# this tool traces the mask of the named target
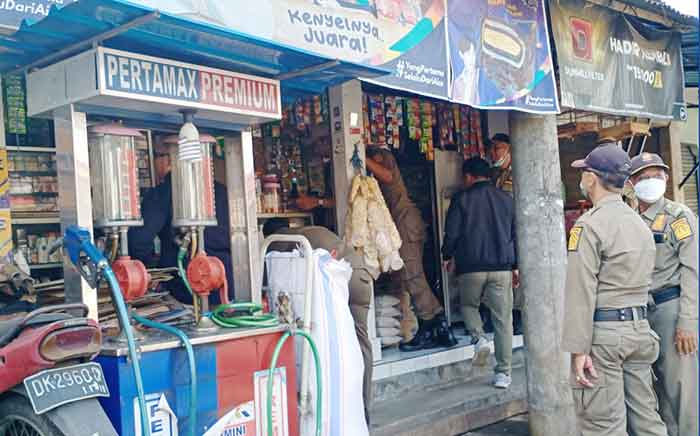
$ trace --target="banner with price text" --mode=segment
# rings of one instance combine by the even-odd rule
[[[643,23],[634,17],[592,4],[584,0],[551,0],[549,4],[559,70],[562,106],[585,110],[629,116],[682,120],[687,118],[686,106],[684,100],[684,83],[681,52],[681,34],[675,31],[657,29]]]

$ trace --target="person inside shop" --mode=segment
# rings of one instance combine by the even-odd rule
[[[509,136],[507,134],[499,133],[493,136],[490,141],[490,156],[493,168],[492,173],[493,182],[497,188],[513,193],[511,145]]]
[[[356,333],[359,342],[364,364],[363,385],[363,394],[365,418],[369,425],[369,411],[372,398],[372,371],[373,367],[372,346],[369,338],[367,324],[372,292],[372,278],[365,265],[363,258],[355,252],[355,248],[347,244],[337,235],[324,227],[318,226],[309,226],[290,228],[288,219],[280,218],[274,218],[266,221],[263,227],[263,233],[266,238],[272,234],[283,234],[300,235],[306,237],[314,250],[320,248],[326,250],[337,259],[343,259],[350,263],[353,271],[349,284],[349,299],[350,311],[354,321]],[[287,247],[281,243],[275,243],[269,249],[274,250],[286,251]]]
[[[451,347],[456,345],[457,341],[452,333],[445,317],[444,310],[428,283],[423,268],[423,255],[426,227],[419,210],[410,198],[396,161],[391,151],[387,148],[373,145],[368,145],[366,165],[377,180],[388,208],[398,230],[402,243],[399,253],[405,264],[400,273],[400,288],[409,293],[415,307],[419,325],[416,333],[411,340],[400,344],[400,351],[412,351],[440,347]]]
[[[492,180],[495,186],[502,190],[513,194],[512,167],[512,159],[510,138],[507,134],[499,133],[494,135],[490,141],[490,157],[492,164]],[[522,290],[518,288],[513,288],[513,326],[514,334],[519,335],[523,333],[522,322],[522,317],[523,299]],[[487,321],[491,322],[490,317]]]
[[[658,154],[644,152],[632,159],[630,180],[638,201],[638,211],[654,235],[656,250],[656,260],[652,275],[649,303],[648,320],[652,328],[660,336],[660,355],[654,366],[654,371],[660,381],[655,386],[663,417],[671,436],[698,434],[698,338],[698,262],[697,217],[687,206],[665,198],[669,168]]]
[[[463,163],[463,173],[465,180],[465,189],[454,196],[447,213],[442,254],[446,270],[456,272],[461,295],[462,310],[466,332],[470,337],[478,355],[488,354],[488,341],[485,336],[479,309],[483,301],[490,311],[495,334],[496,373],[493,383],[495,387],[505,389],[511,385],[511,371],[513,330],[512,317],[513,297],[512,288],[519,288],[519,276],[517,266],[514,201],[511,195],[496,187],[490,179],[491,169],[488,162],[476,156]]]
[[[177,232],[172,226],[172,190],[170,149],[177,146],[165,144],[161,141],[156,141],[154,148],[154,164],[156,179],[161,181],[158,185],[146,192],[143,197],[141,209],[144,225],[140,227],[130,227],[128,236],[130,257],[141,261],[148,267],[164,268],[177,266],[177,258],[179,247],[176,242]],[[221,260],[225,267],[229,293],[229,299],[233,301],[233,274],[230,250],[230,236],[227,192],[224,185],[215,181],[215,198],[217,226],[206,227],[204,234],[205,249],[208,255],[214,256]],[[192,297],[184,286],[184,283],[180,277],[167,283],[168,288],[175,298],[184,303],[192,304]],[[220,304],[219,292],[212,292],[209,297],[211,307]],[[156,259],[154,251],[154,241],[157,236],[160,241],[160,258]]]

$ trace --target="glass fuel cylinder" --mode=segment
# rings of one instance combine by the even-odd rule
[[[213,136],[205,134],[199,135],[193,123],[186,123],[182,128],[179,136],[171,136],[165,139],[165,143],[178,144],[171,151],[172,196],[173,214],[172,227],[179,228],[209,226],[217,226],[214,191],[214,183],[212,157],[212,147],[216,140]]]
[[[101,228],[112,227],[139,226],[143,225],[140,209],[140,200],[134,139],[143,136],[138,130],[114,123],[93,126],[88,129],[88,137],[94,225]]]

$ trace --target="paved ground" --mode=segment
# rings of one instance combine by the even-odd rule
[[[529,436],[529,431],[528,427],[527,414],[523,414],[477,430],[474,430],[463,435],[464,436]]]

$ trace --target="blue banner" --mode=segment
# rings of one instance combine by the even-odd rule
[[[544,0],[505,0],[501,1],[475,0],[448,0],[447,8],[450,61],[453,73],[450,96],[453,101],[484,109],[509,109],[535,113],[558,113],[559,109],[544,4]]]
[[[19,27],[23,19],[35,20],[40,20],[48,15],[50,8],[54,5],[60,7],[71,3],[76,0],[0,0],[0,27],[14,29]]]

